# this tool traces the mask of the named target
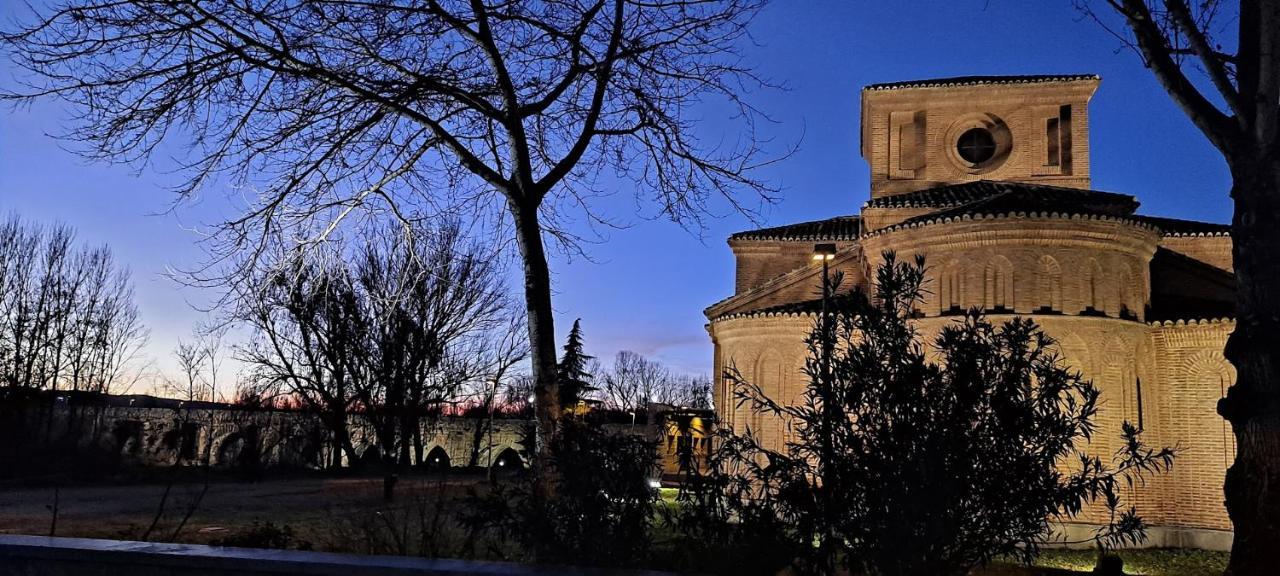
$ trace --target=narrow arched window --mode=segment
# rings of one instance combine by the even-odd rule
[[[943,315],[959,314],[963,312],[962,281],[961,268],[958,261],[952,261],[944,268],[939,280],[939,313]]]
[[[989,311],[999,313],[1012,311],[1014,307],[1013,278],[1013,267],[1011,262],[1003,256],[996,256],[987,263],[984,276],[984,306]]]
[[[1121,318],[1136,320],[1138,317],[1136,312],[1137,306],[1133,296],[1135,292],[1133,284],[1133,276],[1127,266],[1121,269],[1118,281],[1118,289],[1117,293],[1118,301],[1118,313]]]
[[[1036,305],[1035,312],[1045,314],[1058,313],[1062,312],[1062,273],[1060,265],[1053,257],[1045,255],[1040,258],[1037,272],[1036,293]]]
[[[1103,286],[1104,280],[1101,267],[1096,259],[1090,258],[1083,266],[1081,275],[1080,292],[1082,307],[1081,315],[1106,316],[1106,310]]]

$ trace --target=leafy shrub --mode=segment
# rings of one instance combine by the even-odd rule
[[[297,538],[292,528],[286,524],[278,526],[270,521],[262,522],[254,521],[249,529],[215,540],[210,544],[217,546],[271,549],[283,549],[312,550],[311,542]]]
[[[550,445],[554,468],[555,497],[547,502],[534,497],[532,476],[521,478],[515,484],[500,485],[486,495],[472,494],[463,523],[473,532],[470,541],[477,544],[487,535],[493,541],[513,540],[518,543],[525,554],[543,563],[609,566],[626,566],[638,564],[648,556],[657,492],[648,482],[656,474],[657,456],[655,444],[645,437],[609,433],[592,424],[566,419]]]
[[[1122,506],[1121,489],[1172,465],[1173,451],[1146,449],[1133,425],[1123,424],[1123,446],[1109,464],[1078,449],[1092,438],[1099,393],[1092,383],[1062,366],[1054,341],[1029,319],[1012,319],[996,327],[975,310],[945,327],[932,343],[934,362],[911,321],[920,302],[925,274],[924,260],[902,264],[889,252],[876,277],[874,299],[859,291],[833,298],[828,318],[819,318],[807,341],[809,354],[804,371],[811,381],[799,402],[780,405],[731,367],[724,376],[733,382],[737,404],[779,420],[793,432],[782,447],[760,441],[754,429],[737,436],[723,431],[706,476],[693,478],[673,523],[698,544],[759,555],[760,540],[783,540],[772,563],[788,563],[800,573],[832,573],[841,567],[872,575],[958,575],[1001,555],[1031,561],[1050,534],[1050,521],[1073,518],[1092,502],[1104,506],[1111,520],[1094,535],[1099,544],[1112,545],[1143,539],[1145,526],[1133,508]]]

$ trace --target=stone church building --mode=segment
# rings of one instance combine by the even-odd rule
[[[1172,472],[1156,478],[1130,495],[1152,528],[1148,545],[1230,548],[1230,527],[1221,492],[1225,471],[1234,458],[1234,439],[1214,407],[1235,378],[1221,351],[1233,326],[1232,242],[1227,225],[1142,215],[1136,197],[1090,189],[1089,102],[1101,80],[1095,75],[970,77],[870,85],[861,92],[861,154],[871,168],[870,197],[858,214],[736,233],[727,241],[736,259],[736,293],[706,309],[716,375],[732,364],[776,400],[793,401],[806,387],[804,338],[815,323],[822,266],[813,259],[815,244],[835,244],[837,251],[829,265],[845,274],[842,289],[865,285],[887,249],[904,259],[925,254],[930,276],[918,329],[926,340],[968,307],[982,307],[996,323],[1014,314],[1033,317],[1058,342],[1066,362],[1093,380],[1101,392],[1097,434],[1087,451],[1107,458],[1120,446],[1120,422],[1140,424],[1149,445],[1180,447]],[[725,381],[714,390],[721,423],[739,431],[748,426],[776,445],[783,441],[783,423],[735,406]]]

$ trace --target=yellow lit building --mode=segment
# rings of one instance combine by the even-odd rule
[[[727,241],[736,259],[735,294],[707,308],[716,375],[731,363],[778,401],[794,401],[808,384],[800,369],[807,353],[803,341],[817,314],[821,267],[811,259],[816,243],[836,245],[830,266],[844,273],[845,286],[865,285],[887,249],[905,259],[925,254],[931,275],[918,329],[927,339],[968,307],[982,307],[996,321],[1014,314],[1032,317],[1059,341],[1065,360],[1093,380],[1102,392],[1098,433],[1089,451],[1106,456],[1118,449],[1120,422],[1141,422],[1150,445],[1181,447],[1173,469],[1133,494],[1151,529],[1149,545],[1229,548],[1231,527],[1223,505],[1222,482],[1235,453],[1230,428],[1214,410],[1235,376],[1221,352],[1232,327],[1233,282],[1229,226],[1143,215],[1134,196],[1090,189],[1088,105],[1101,80],[1093,75],[1067,76],[970,77],[873,85],[862,90],[861,155],[871,167],[870,198],[858,214],[737,233]],[[727,382],[714,390],[720,425],[759,430],[767,442],[782,443],[784,426],[727,400]]]

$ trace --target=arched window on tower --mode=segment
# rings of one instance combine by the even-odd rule
[[[944,315],[955,315],[963,313],[962,280],[961,267],[958,261],[953,260],[945,266],[939,278],[939,314]]]
[[[1041,314],[1056,314],[1062,312],[1062,271],[1060,265],[1053,257],[1046,255],[1040,258],[1037,272],[1036,295],[1036,305],[1035,312]]]
[[[1080,299],[1082,307],[1081,315],[1092,316],[1106,316],[1106,310],[1103,286],[1104,280],[1101,267],[1096,259],[1090,258],[1085,263],[1081,271],[1080,286]]]
[[[987,264],[984,276],[984,308],[990,312],[1003,313],[1012,312],[1014,307],[1013,274],[1013,267],[1011,262],[1003,256],[995,256]]]
[[[1118,279],[1118,313],[1121,318],[1132,320],[1137,320],[1136,307],[1133,296],[1136,291],[1133,284],[1133,276],[1128,266],[1123,266]]]

